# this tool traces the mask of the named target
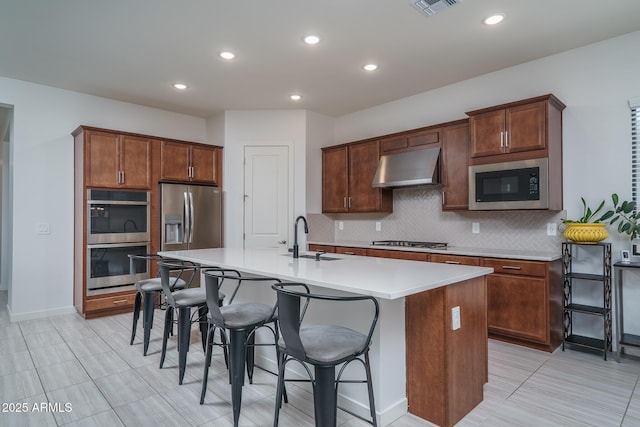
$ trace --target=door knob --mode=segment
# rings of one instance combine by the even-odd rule
[[[281,240],[283,241],[278,241],[278,244],[286,244],[286,240]]]

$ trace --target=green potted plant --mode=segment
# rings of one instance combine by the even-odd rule
[[[584,197],[581,197],[583,208],[583,215],[577,220],[566,219],[562,220],[566,227],[563,233],[564,237],[578,243],[593,244],[601,241],[608,237],[608,233],[605,221],[613,216],[613,212],[609,211],[600,216],[597,215],[603,210],[605,203],[604,199],[596,209],[592,209],[585,201]]]
[[[617,231],[622,234],[627,234],[631,240],[635,240],[640,232],[640,214],[636,210],[636,201],[624,201],[620,202],[618,195],[614,193],[612,195],[613,209],[608,211],[603,215],[602,219],[608,220],[611,225],[617,224]]]

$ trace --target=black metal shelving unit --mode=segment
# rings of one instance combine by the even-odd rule
[[[611,288],[612,284],[611,243],[604,243],[586,244],[571,242],[562,242],[563,277],[563,300],[564,322],[564,337],[562,349],[565,350],[565,343],[598,350],[603,352],[604,361],[608,358],[606,353],[612,351],[612,320],[611,309],[612,305]],[[602,261],[602,274],[588,274],[574,271],[572,261],[575,251],[579,247],[600,248]],[[595,306],[573,303],[574,292],[579,292],[577,281],[585,281],[598,282],[602,284],[603,294],[602,305]],[[574,317],[575,313],[602,317],[603,323],[603,333],[602,338],[597,338],[575,334],[573,330]]]

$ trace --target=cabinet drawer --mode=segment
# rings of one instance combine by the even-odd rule
[[[135,293],[131,294],[121,295],[104,298],[91,299],[87,299],[85,303],[85,310],[86,312],[110,309],[120,308],[134,305]]]
[[[433,262],[452,264],[464,265],[473,266],[480,266],[481,258],[475,257],[454,255],[436,254],[431,254],[430,260]]]
[[[344,247],[343,247],[339,246],[335,247],[335,253],[349,255],[353,255],[366,256],[368,251],[364,248]]]
[[[378,257],[407,260],[424,261],[424,262],[429,261],[429,253],[419,252],[399,251],[393,250],[367,249],[366,254],[372,257]]]
[[[308,251],[313,252],[318,252],[335,253],[335,247],[333,246],[327,245],[309,244],[308,247]]]
[[[546,273],[546,263],[542,262],[529,261],[506,259],[485,258],[482,264],[486,267],[492,267],[495,273],[530,276],[541,277],[545,277]]]

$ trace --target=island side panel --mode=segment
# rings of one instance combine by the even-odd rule
[[[486,288],[485,277],[480,277],[407,297],[406,319],[407,367],[407,390],[409,412],[441,426],[452,426],[483,400],[483,386],[487,379],[488,360],[487,355],[487,329]],[[461,328],[452,331],[451,309],[460,306]]]

